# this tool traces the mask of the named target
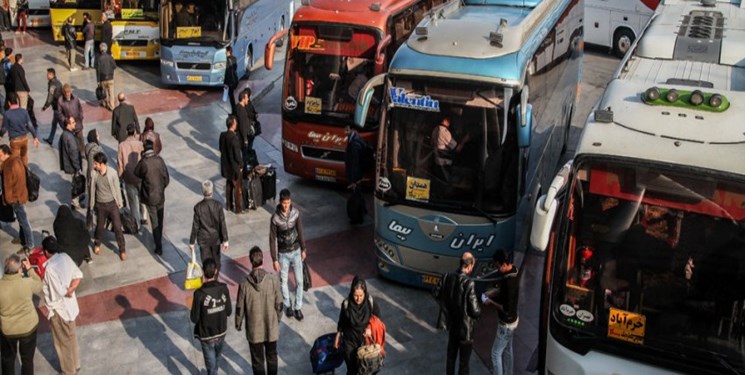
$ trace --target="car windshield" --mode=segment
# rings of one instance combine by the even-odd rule
[[[287,77],[292,77],[288,82],[283,108],[287,116],[303,117],[309,121],[318,122],[343,126],[351,122],[354,114],[357,97],[364,84],[374,75],[374,60],[377,38],[375,33],[342,26],[295,26],[292,30]],[[369,111],[368,122],[372,123],[377,120],[380,106],[376,105],[374,109]]]
[[[471,213],[509,214],[514,211],[517,200],[517,171],[518,155],[515,129],[504,125],[505,100],[505,90],[501,87],[445,80],[397,79],[386,94],[391,106],[384,130],[383,161],[378,188],[379,197],[392,203],[405,203],[452,211]]]
[[[188,1],[167,1],[161,9],[161,38],[183,43],[198,42],[223,42],[229,39],[230,33],[226,0],[192,0]]]
[[[713,361],[721,373],[742,373],[745,369],[743,339],[745,324],[745,195],[745,186],[709,176],[647,167],[635,167],[604,162],[582,163],[575,175],[565,222],[568,235],[560,241],[563,251],[558,251],[552,314],[558,327],[582,337],[595,337],[619,350],[680,353],[673,361],[696,358],[701,362]]]

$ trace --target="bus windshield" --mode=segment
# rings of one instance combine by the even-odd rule
[[[387,92],[391,107],[384,130],[384,144],[381,151],[383,163],[380,174],[385,190],[378,189],[379,197],[391,203],[403,203],[433,207],[443,211],[508,215],[515,211],[517,200],[517,143],[514,130],[505,124],[505,103],[509,103],[512,90],[484,84],[418,78],[414,79],[397,79]]]
[[[600,350],[621,351],[626,354],[652,358],[666,358],[668,363],[678,363],[710,369],[684,372],[703,373],[715,368],[717,373],[741,373],[745,371],[745,348],[742,344],[745,324],[745,185],[712,176],[708,173],[693,173],[682,169],[670,170],[648,166],[635,166],[606,162],[587,162],[581,164],[575,175],[564,222],[568,234],[558,242],[551,312],[552,331],[572,342]]]
[[[165,1],[162,8],[161,37],[168,44],[223,43],[228,42],[230,35],[229,11],[225,0],[191,0],[189,1]]]
[[[303,118],[307,121],[343,126],[350,123],[353,118],[357,96],[362,87],[374,73],[374,60],[378,38],[373,31],[356,29],[348,26],[330,25],[309,26],[305,25],[295,25],[291,31],[290,48],[288,55],[287,90],[283,107],[287,117]],[[368,123],[378,118],[379,106],[369,112]]]

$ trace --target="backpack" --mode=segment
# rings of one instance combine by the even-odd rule
[[[3,85],[7,82],[9,78],[8,77],[11,65],[10,60],[6,57],[7,58],[3,58],[0,62],[1,65],[2,63],[3,74],[0,74],[0,84],[4,84]]]
[[[28,201],[33,202],[37,200],[39,196],[40,185],[40,181],[39,177],[35,174],[26,166],[26,180],[28,195]]]

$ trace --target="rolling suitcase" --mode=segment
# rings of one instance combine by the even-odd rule
[[[310,359],[312,370],[314,374],[334,373],[334,370],[340,366],[344,360],[342,352],[334,348],[335,333],[329,333],[321,336],[316,339],[310,351]]]
[[[248,189],[247,189],[249,197],[249,208],[255,210],[264,205],[261,179],[257,175],[252,175],[248,182]]]
[[[275,200],[276,196],[276,168],[272,167],[268,167],[265,174],[260,177],[261,181],[263,197],[262,204],[269,200]]]

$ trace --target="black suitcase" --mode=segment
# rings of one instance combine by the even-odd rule
[[[262,204],[269,200],[275,200],[276,196],[276,168],[271,167],[267,169],[265,174],[260,177],[262,190]]]
[[[264,205],[261,179],[253,175],[248,181],[247,185],[248,199],[248,208],[255,210]]]

